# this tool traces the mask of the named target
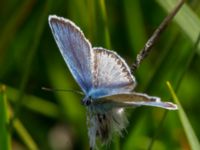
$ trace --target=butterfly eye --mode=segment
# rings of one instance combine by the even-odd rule
[[[88,99],[85,104],[87,106],[89,106],[91,104],[92,100],[90,99]]]
[[[92,99],[90,95],[87,99],[83,99],[81,103],[86,106],[88,106],[92,103]]]
[[[91,104],[92,102],[92,97],[90,95],[87,101],[87,106]]]

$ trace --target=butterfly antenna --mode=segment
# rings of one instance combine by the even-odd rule
[[[76,90],[72,90],[58,89],[53,89],[45,87],[40,88],[45,91],[54,92],[70,92],[75,93],[80,95],[84,95],[84,93],[80,91]]]
[[[132,63],[131,70],[132,75],[139,66],[142,61],[148,54],[157,41],[162,32],[163,32],[168,25],[180,9],[183,4],[184,4],[184,0],[180,0],[178,4],[176,6],[162,22],[159,26],[154,32],[153,34],[146,43],[144,47],[143,46],[143,50],[142,48],[139,53],[136,57],[136,59],[134,63],[133,64]]]

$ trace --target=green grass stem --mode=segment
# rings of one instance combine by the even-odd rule
[[[6,87],[4,85],[0,85],[0,149],[3,150],[11,150],[11,138],[10,133],[8,129],[9,117],[7,101],[6,91]]]
[[[186,114],[174,90],[170,83],[170,82],[165,83],[167,84],[169,91],[171,94],[174,101],[178,106],[178,115],[182,124],[186,135],[189,142],[190,146],[192,150],[199,150],[200,148],[200,144],[198,139],[195,133],[195,131],[194,131],[190,122],[187,115]]]

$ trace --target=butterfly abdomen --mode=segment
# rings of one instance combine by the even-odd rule
[[[97,123],[98,124],[97,127],[96,132],[96,136],[100,138],[100,140],[104,142],[105,143],[109,140],[111,135],[110,136],[111,132],[110,134],[111,130],[111,123],[109,119],[108,118],[110,117],[108,113],[97,113],[96,117]]]
[[[108,111],[100,111],[97,109],[91,108],[94,106],[89,106],[88,109],[87,121],[88,123],[88,133],[90,141],[90,146],[91,148],[95,147],[96,140],[99,139],[102,143],[107,144],[108,144],[111,139],[112,135],[116,132],[120,134],[121,136],[121,131],[125,128],[128,122],[124,114],[123,109],[112,109]]]

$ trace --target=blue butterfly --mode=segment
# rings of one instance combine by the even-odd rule
[[[136,85],[136,81],[134,76],[131,73],[130,69],[124,60],[115,52],[99,47],[92,47],[89,41],[85,37],[83,33],[77,25],[71,21],[67,19],[53,15],[49,16],[49,17],[49,24],[55,40],[62,55],[73,76],[81,88],[85,95],[83,102],[87,109],[87,114],[88,134],[90,141],[90,149],[95,148],[96,138],[99,138],[103,143],[107,143],[111,138],[113,133],[116,132],[120,134],[123,129],[128,125],[128,121],[124,113],[124,108],[128,107],[147,106],[152,106],[159,107],[171,110],[176,110],[178,105],[168,102],[163,102],[157,97],[150,96],[146,94],[142,93],[138,93],[133,91]]]

